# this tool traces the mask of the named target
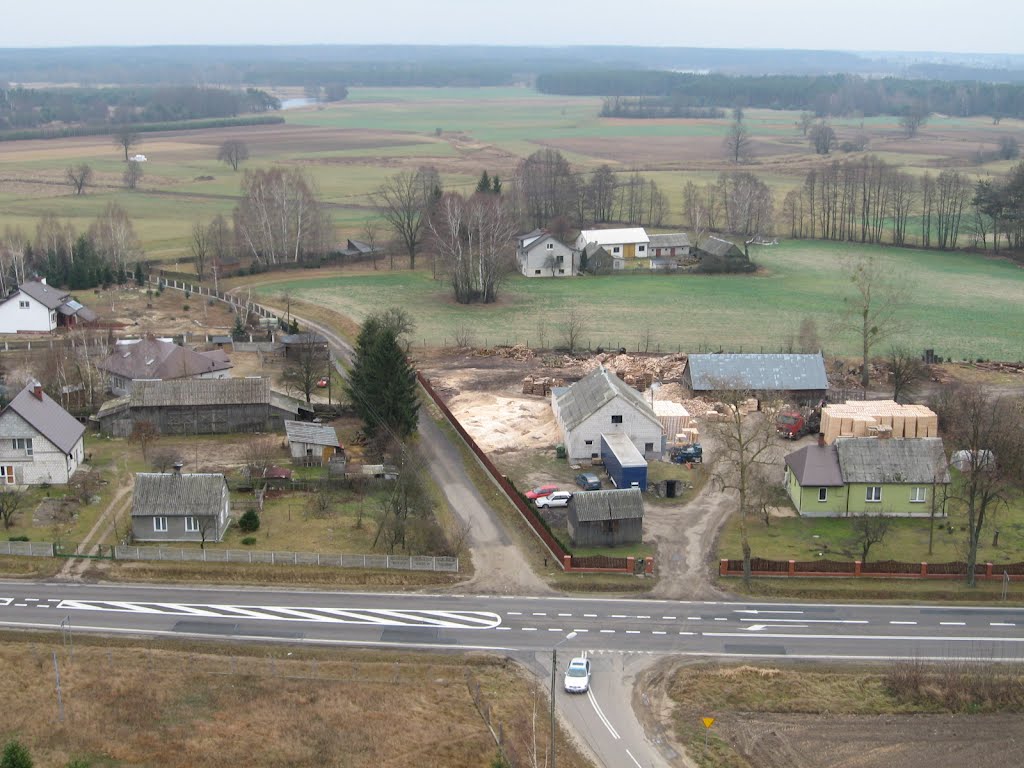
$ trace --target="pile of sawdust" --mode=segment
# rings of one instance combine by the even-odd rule
[[[496,453],[527,448],[547,449],[552,447],[559,441],[559,432],[548,400],[509,397],[487,393],[463,392],[448,402],[449,407],[457,419],[485,452]]]

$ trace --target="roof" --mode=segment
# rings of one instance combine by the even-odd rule
[[[745,389],[770,391],[828,390],[828,382],[823,359],[820,353],[810,354],[695,354],[688,357],[686,368],[693,391],[703,391],[721,389]]]
[[[341,447],[334,427],[327,425],[295,421],[284,421],[288,442],[301,443],[333,447]]]
[[[635,228],[600,229],[594,230],[582,230],[580,235],[586,243],[596,242],[601,245],[608,245],[632,243],[648,243],[649,239],[645,229],[640,226]]]
[[[33,391],[33,383],[29,383],[0,413],[1,415],[9,410],[17,414],[34,429],[66,454],[70,454],[78,440],[83,434],[86,428],[82,424],[39,388],[41,399]]]
[[[805,487],[842,487],[844,482],[835,445],[820,446],[815,444],[807,446],[787,455],[785,459],[785,463],[795,477],[799,485]]]
[[[637,488],[614,489],[584,492],[574,492],[569,502],[579,522],[597,522],[611,520],[634,519],[643,519],[644,509],[641,491]]]
[[[49,309],[56,309],[68,300],[69,292],[65,290],[54,287],[39,281],[28,281],[23,283],[19,286],[19,290],[44,305]]]
[[[627,434],[618,431],[618,433],[601,434],[601,439],[615,455],[623,467],[647,467],[647,462]]]
[[[949,483],[948,469],[941,438],[880,439],[874,438],[841,438],[835,443],[844,480],[848,483]]]
[[[725,257],[734,249],[739,250],[735,243],[719,238],[713,236],[709,236],[699,244],[699,250],[714,255],[721,257]]]
[[[129,380],[140,379],[177,379],[230,369],[232,365],[222,350],[200,353],[168,341],[147,337],[136,342],[117,344],[112,351],[98,366],[102,370]]]
[[[306,344],[321,345],[327,345],[327,339],[320,334],[311,332],[285,335],[280,338],[281,343],[285,345],[302,345]]]
[[[619,396],[624,397],[629,404],[656,424],[660,423],[651,405],[635,390],[603,366],[599,367],[579,381],[562,391],[555,393],[555,401],[560,419],[566,430],[575,428],[587,418],[606,404]]]
[[[138,473],[135,477],[132,508],[132,516],[203,516],[216,515],[221,507],[225,480],[223,474],[203,473],[193,474],[172,472],[168,473]]]
[[[315,410],[311,405],[279,392],[270,391],[270,403],[271,407],[281,410],[287,411],[292,414],[297,416],[302,411],[311,413]]]
[[[111,417],[130,408],[130,396],[125,396],[105,401],[102,403],[94,417],[96,419]]]
[[[689,247],[691,244],[687,233],[668,233],[666,234],[653,234],[649,235],[649,245],[654,248],[675,247]]]
[[[134,407],[232,405],[244,405],[267,404],[271,401],[270,379],[265,378],[247,377],[220,379],[182,379],[163,381],[133,381],[129,402]]]
[[[522,241],[520,248],[526,251],[531,251],[540,245],[545,243],[549,240],[561,246],[567,250],[573,250],[570,246],[564,244],[552,234],[548,233],[543,233],[536,237]]]

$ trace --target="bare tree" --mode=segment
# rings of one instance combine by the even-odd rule
[[[927,109],[921,106],[914,106],[907,109],[899,119],[899,124],[907,139],[912,139],[918,134],[920,129],[925,125],[929,117],[929,113]]]
[[[199,222],[195,222],[192,228],[190,247],[198,279],[202,280],[205,275],[209,257],[210,250],[209,233],[208,228]]]
[[[718,423],[716,431],[722,447],[714,469],[715,482],[723,490],[734,490],[737,494],[743,564],[744,580],[749,581],[751,574],[751,551],[748,534],[748,518],[760,505],[761,494],[757,492],[760,476],[768,470],[771,458],[770,451],[775,434],[774,421],[769,408],[759,412],[746,413],[745,405],[754,394],[728,381],[715,384],[720,401],[726,406],[724,420]]]
[[[90,408],[97,408],[104,398],[107,380],[107,373],[99,369],[99,365],[109,354],[109,339],[101,332],[76,327],[69,332],[67,337],[72,351],[68,357],[68,366],[73,375],[69,377],[68,383],[82,384],[86,403]]]
[[[797,334],[797,347],[799,352],[806,354],[820,352],[822,347],[815,320],[809,316],[804,316],[801,321]]]
[[[93,171],[90,165],[86,163],[81,163],[73,166],[68,166],[65,172],[66,181],[72,186],[76,195],[80,195],[84,194],[85,188],[93,180]]]
[[[127,188],[132,190],[136,189],[144,174],[141,163],[134,160],[129,160],[122,177],[124,183]]]
[[[828,155],[834,147],[836,143],[836,135],[834,129],[826,123],[822,121],[813,125],[809,130],[807,134],[809,140],[817,155]]]
[[[241,164],[250,157],[249,150],[247,144],[240,140],[226,140],[219,146],[217,154],[217,160],[228,164],[236,173]]]
[[[364,223],[361,233],[362,240],[368,247],[374,271],[377,271],[378,249],[378,244],[380,240],[381,230],[380,222],[374,218],[368,218]]]
[[[311,394],[315,391],[317,382],[322,378],[329,375],[329,355],[325,344],[305,343],[291,346],[295,353],[283,371],[282,378],[285,385],[290,390],[303,395],[307,403],[311,402]]]
[[[851,521],[852,543],[860,549],[860,559],[862,563],[867,562],[870,550],[873,545],[882,543],[891,527],[891,519],[884,515],[869,515],[855,518]]]
[[[5,529],[10,529],[15,523],[17,514],[26,500],[26,495],[25,491],[17,489],[5,489],[0,490],[0,521],[2,521]]]
[[[151,462],[151,466],[154,472],[163,473],[170,471],[178,463],[182,461],[181,453],[175,448],[165,448],[153,452]]]
[[[132,223],[125,209],[118,204],[110,202],[90,227],[89,234],[97,253],[107,259],[117,269],[128,273],[130,264],[137,260],[141,253],[141,248]]]
[[[960,475],[949,498],[958,500],[964,507],[967,519],[966,564],[967,586],[974,587],[976,582],[975,568],[981,536],[988,518],[1018,490],[1024,478],[1024,420],[1018,403],[1007,397],[996,397],[982,386],[944,388],[932,403],[943,427],[948,451],[955,452],[961,468]]]
[[[577,179],[569,162],[558,150],[548,148],[538,150],[520,162],[516,171],[516,192],[528,220],[536,227],[546,226],[556,219],[563,217],[572,218],[578,197],[577,188]]]
[[[231,228],[224,216],[219,213],[210,223],[207,229],[206,237],[208,245],[210,258],[210,266],[214,282],[214,289],[218,291],[218,280],[221,266],[234,252],[235,247],[233,235]]]
[[[125,126],[118,129],[113,136],[113,145],[123,148],[125,161],[129,162],[129,151],[140,142],[140,136],[138,132],[129,126]]]
[[[736,164],[747,161],[751,154],[751,139],[745,124],[740,120],[735,120],[730,125],[723,142],[725,152],[730,161]]]
[[[309,257],[327,252],[333,239],[333,231],[329,220],[322,208],[313,180],[300,169],[285,170],[275,168],[268,170],[246,171],[242,183],[242,199],[234,213],[236,236],[242,247],[261,263],[269,265],[288,262],[299,262]]]
[[[562,333],[562,337],[569,354],[573,355],[579,347],[582,336],[588,322],[588,318],[584,311],[575,305],[570,305],[567,310],[559,326]]]
[[[404,171],[390,178],[378,188],[372,199],[397,240],[404,248],[409,258],[410,269],[415,269],[415,259],[423,240],[431,207],[440,188],[436,170],[429,168],[422,168],[414,172]]]
[[[843,298],[844,310],[839,320],[840,329],[854,333],[858,336],[861,345],[862,359],[861,386],[866,390],[869,384],[869,364],[871,352],[878,344],[895,334],[899,329],[898,314],[903,298],[899,288],[899,278],[888,273],[874,256],[862,256],[844,263],[843,270],[853,289],[852,295]]]
[[[279,440],[274,437],[259,437],[251,440],[247,443],[244,453],[245,471],[250,483],[255,487],[265,485],[267,470],[273,466],[281,454]]]
[[[149,446],[159,438],[160,434],[156,426],[152,421],[145,420],[135,421],[128,439],[130,444],[138,444],[142,453],[144,461],[148,461],[147,453]]]
[[[796,127],[800,130],[803,136],[807,136],[807,134],[814,122],[814,113],[808,111],[804,111],[800,115],[796,123]]]
[[[887,360],[893,389],[893,400],[897,402],[904,402],[927,377],[927,368],[921,358],[904,347],[892,347],[889,351]]]

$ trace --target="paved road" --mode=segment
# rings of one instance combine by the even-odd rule
[[[308,592],[234,588],[208,589],[151,586],[2,582],[0,586],[0,626],[56,630],[64,620],[76,632],[122,633],[143,636],[220,638],[256,642],[437,649],[451,652],[486,651],[514,656],[539,669],[549,669],[551,645],[572,631],[578,635],[560,647],[560,660],[586,652],[593,660],[595,677],[592,695],[576,697],[560,694],[558,706],[605,766],[666,765],[665,757],[638,732],[618,682],[631,658],[670,654],[699,656],[863,660],[960,657],[1012,660],[1024,659],[1024,608],[695,602],[497,595],[404,595]]]

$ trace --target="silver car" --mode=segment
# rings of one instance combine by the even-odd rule
[[[564,690],[568,693],[586,693],[589,689],[591,674],[591,665],[589,659],[580,657],[571,660],[567,667],[564,679]]]

